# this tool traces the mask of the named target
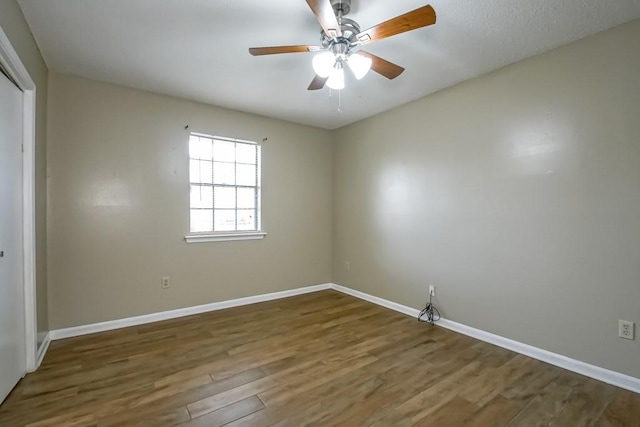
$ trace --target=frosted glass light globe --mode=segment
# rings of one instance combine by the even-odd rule
[[[341,68],[333,68],[326,83],[329,88],[336,90],[340,90],[344,89],[345,85],[344,76],[344,69],[340,67]]]
[[[335,61],[335,57],[333,53],[329,51],[325,51],[315,56],[312,61],[312,66],[314,70],[317,75],[324,78],[329,77],[331,73],[334,68]]]
[[[363,78],[367,74],[371,67],[372,63],[371,58],[366,57],[359,54],[352,54],[348,59],[348,64],[355,77],[359,80]]]

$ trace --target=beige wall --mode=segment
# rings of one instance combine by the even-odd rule
[[[427,298],[427,284],[437,285],[437,304],[445,318],[640,378],[640,340],[630,341],[617,338],[618,318],[640,323],[640,83],[640,21],[636,21],[467,82],[383,114],[337,131],[334,155],[334,282],[420,309]],[[351,271],[344,269],[344,261],[351,262]]]
[[[640,323],[640,188],[640,83],[640,62],[635,41],[640,40],[639,20],[475,79],[333,133],[326,131],[59,74],[49,75],[49,288],[51,328],[62,328],[332,281],[417,308],[425,304],[428,283],[437,286],[437,304],[446,318],[640,378],[640,340],[628,341],[617,338],[618,318]],[[269,139],[263,150],[263,224],[269,235],[262,241],[186,244],[183,239],[188,227],[186,123],[190,130],[253,140]],[[171,275],[171,289],[162,291],[159,278]]]
[[[49,267],[50,322],[53,329],[109,320],[329,282],[331,275],[332,136],[327,131],[83,79],[51,73],[49,83]],[[185,124],[192,131],[258,141],[269,138],[263,146],[263,229],[270,234],[263,240],[186,244],[183,238],[189,229],[188,137]],[[171,276],[171,288],[161,289],[161,276]]]
[[[36,288],[38,336],[41,340],[48,330],[47,293],[46,213],[46,131],[47,109],[47,68],[19,7],[15,0],[2,0],[0,4],[0,26],[7,36],[36,85],[36,148],[35,152],[36,160],[35,182],[36,188]]]

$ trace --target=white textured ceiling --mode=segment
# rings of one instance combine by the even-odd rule
[[[379,113],[457,83],[614,26],[640,17],[640,0],[388,0],[354,0],[349,18],[356,20],[363,29],[429,3],[436,9],[437,21],[435,25],[398,35],[367,46],[368,51],[407,68],[403,74],[391,81],[373,72],[360,81],[347,78],[347,88],[339,93],[343,112],[338,112],[338,94],[328,90],[306,91],[314,74],[311,67],[312,52],[256,57],[248,55],[248,47],[319,43],[320,28],[305,0],[18,0],[48,66],[52,70],[165,94],[295,122],[333,129]]]

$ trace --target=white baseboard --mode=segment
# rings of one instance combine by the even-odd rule
[[[513,351],[562,368],[609,384],[635,392],[640,394],[640,379],[590,364],[539,348],[471,327],[445,319],[441,319],[437,324],[443,327],[472,337]]]
[[[51,342],[51,333],[47,332],[44,337],[40,345],[37,350],[35,368],[34,366],[34,371],[38,369],[39,365],[40,366],[45,355]]]
[[[112,330],[172,319],[219,310],[289,297],[324,290],[331,289],[329,283],[277,292],[201,305],[166,311],[109,321],[55,330],[50,332],[51,339],[56,340]]]
[[[616,386],[640,394],[640,379],[624,374],[593,365],[542,349],[535,347],[446,319],[442,319],[437,322],[438,326],[496,345],[567,370]],[[339,285],[331,284],[331,288],[350,295],[416,318],[419,314],[420,310],[406,306]]]
[[[46,345],[42,344],[38,357],[38,367],[42,359],[50,341],[155,322],[267,301],[330,289],[338,291],[375,304],[417,318],[420,310],[397,303],[356,290],[332,283],[318,285],[230,300],[116,320],[50,331],[46,340]],[[437,324],[442,327],[513,351],[582,375],[640,394],[640,379],[593,365],[481,330],[442,318]]]
[[[332,283],[330,287],[335,290],[358,298],[401,313],[417,318],[421,310],[416,309],[378,297],[356,290]]]

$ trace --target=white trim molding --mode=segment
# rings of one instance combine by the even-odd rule
[[[206,234],[192,234],[185,236],[186,243],[199,243],[219,241],[226,241],[249,240],[259,240],[264,238],[267,234],[266,232],[245,232],[241,233],[228,233]]]
[[[477,339],[530,357],[550,364],[609,384],[635,392],[640,394],[640,379],[590,364],[536,347],[513,340],[446,319],[442,319],[436,323],[445,328]]]
[[[336,284],[331,284],[331,288],[338,291],[355,297],[375,304],[407,315],[413,317],[417,317],[421,310],[416,309],[378,297],[356,290]]]
[[[318,285],[213,303],[105,322],[51,331],[50,335],[51,339],[55,340],[149,323],[261,302],[330,289],[364,300],[409,316],[417,318],[420,310],[333,283]],[[633,392],[640,393],[640,379],[593,365],[484,331],[449,320],[441,319],[436,325],[513,351],[559,367]]]
[[[600,381],[640,394],[640,379],[631,376],[590,364],[539,348],[481,330],[446,319],[440,319],[436,325],[521,354]],[[331,288],[358,298],[416,318],[421,311],[416,309],[359,291],[336,284],[331,284]]]
[[[50,332],[51,339],[56,340],[100,332],[145,324],[214,311],[268,301],[330,289],[329,283],[312,286],[235,299],[155,313],[86,325],[54,330]]]
[[[25,364],[27,372],[33,372],[36,368],[37,339],[36,298],[35,286],[36,280],[36,244],[35,221],[35,146],[36,106],[36,86],[4,31],[0,27],[0,63],[13,81],[17,84],[23,94],[23,137],[22,144],[23,150],[22,181],[23,203],[23,274],[25,317],[25,335],[26,339],[25,358]]]
[[[51,336],[50,332],[47,332],[41,344],[38,349],[36,357],[36,363],[35,368],[34,370],[38,368],[41,364],[51,342]]]

